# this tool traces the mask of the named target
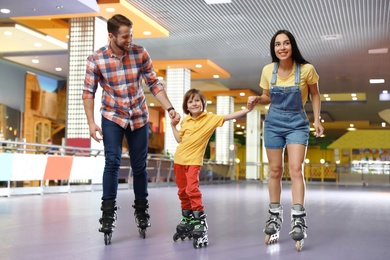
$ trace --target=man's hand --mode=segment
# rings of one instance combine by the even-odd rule
[[[93,123],[89,125],[89,129],[90,135],[93,139],[99,143],[100,143],[100,142],[103,138],[102,130],[101,130],[99,126],[94,123]],[[99,136],[98,138],[98,136],[96,132],[98,132]]]

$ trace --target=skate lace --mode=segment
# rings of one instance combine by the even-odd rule
[[[269,226],[273,224],[277,226],[275,227],[279,227],[281,225],[282,221],[282,220],[279,216],[279,214],[272,214],[272,212],[269,216],[269,218],[266,222],[266,225]]]

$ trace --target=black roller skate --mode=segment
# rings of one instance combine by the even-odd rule
[[[134,203],[133,207],[135,210],[134,215],[136,224],[139,229],[139,233],[141,237],[145,239],[146,235],[146,229],[151,226],[150,221],[149,223],[150,216],[148,212],[149,204],[148,205],[148,200],[144,199],[145,200],[135,200]]]
[[[207,246],[208,244],[208,238],[207,234],[208,226],[206,220],[206,214],[202,211],[193,211],[194,217],[193,224],[194,228],[192,233],[193,239],[193,245],[195,249],[196,249],[203,246]]]
[[[295,245],[298,252],[302,250],[304,244],[304,240],[307,236],[306,231],[307,227],[305,217],[306,219],[306,214],[305,210],[303,206],[299,204],[295,204],[292,209],[291,212],[291,230],[290,234],[293,240],[295,240]]]
[[[281,227],[282,227],[283,219],[283,210],[282,206],[278,203],[271,203],[269,206],[269,218],[266,223],[266,225],[263,231],[266,235],[265,240],[266,245],[270,244],[277,243],[279,239],[279,235]]]
[[[110,244],[111,242],[112,234],[114,230],[115,229],[117,216],[116,211],[118,209],[115,200],[103,200],[102,203],[101,208],[102,212],[102,216],[99,220],[101,226],[98,231],[104,233],[104,241],[106,245]]]
[[[183,241],[187,237],[190,239],[192,239],[192,232],[194,228],[193,221],[194,216],[192,210],[182,210],[182,218],[181,222],[177,225],[176,229],[176,233],[173,236],[173,240],[176,242],[179,238]]]

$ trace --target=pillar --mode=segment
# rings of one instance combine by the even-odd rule
[[[253,110],[246,115],[246,175],[246,179],[259,179],[260,175],[259,173],[260,165],[260,160],[261,138],[261,112],[257,110]]]
[[[177,113],[181,114],[181,118],[184,118],[185,115],[182,109],[182,105],[184,94],[190,89],[191,79],[190,69],[180,68],[176,68],[174,69],[168,69],[166,75],[166,90],[168,97],[170,100]],[[164,142],[164,148],[165,152],[171,154],[171,155],[175,153],[178,144],[174,137],[171,126],[171,122],[169,116],[167,112],[165,112],[166,123],[165,121],[166,128]],[[180,129],[180,125],[178,125],[176,129]]]

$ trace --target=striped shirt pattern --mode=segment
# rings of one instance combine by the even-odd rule
[[[101,114],[106,118],[125,128],[129,125],[132,130],[137,129],[145,125],[149,119],[149,114],[143,89],[142,78],[152,94],[155,95],[164,89],[163,85],[159,82],[153,68],[152,61],[146,49],[141,46],[134,44],[121,58],[114,55],[110,47],[107,45],[94,52],[87,59],[86,73],[82,98],[85,99],[93,99],[99,83],[102,88],[102,101]]]

